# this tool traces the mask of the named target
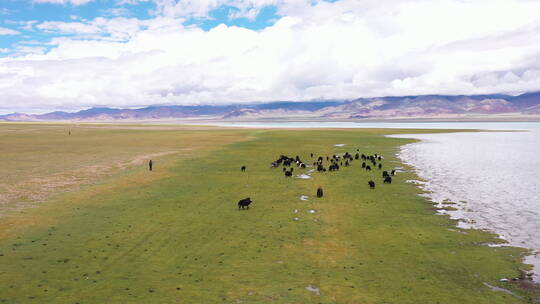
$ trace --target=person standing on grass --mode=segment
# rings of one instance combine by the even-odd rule
[[[149,164],[148,162],[149,167],[149,171],[152,171],[153,167],[153,163],[152,160],[149,160]]]

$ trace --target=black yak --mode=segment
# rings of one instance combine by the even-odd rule
[[[242,166],[241,169],[242,172],[245,172],[246,168],[246,166]]]
[[[389,176],[386,176],[383,182],[384,183],[386,183],[391,184],[392,180],[393,179]]]
[[[316,194],[318,198],[324,197],[323,196],[323,191],[322,187],[319,186],[317,190],[317,194]]]
[[[383,171],[382,173],[382,177],[384,178],[390,175],[388,173],[387,171]]]
[[[368,184],[371,189],[374,189],[375,187],[375,182],[371,180],[367,182],[369,183]]]
[[[366,171],[371,171],[371,167],[368,165],[365,167]]]
[[[152,171],[153,169],[153,164],[152,160],[149,160],[148,167],[149,165],[149,171]]]
[[[252,201],[249,197],[238,201],[238,208],[241,209],[247,208],[249,211],[249,206],[252,202]]]
[[[397,171],[393,169],[391,172],[391,175],[395,175],[396,172]]]

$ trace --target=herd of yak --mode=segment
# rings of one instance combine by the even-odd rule
[[[381,170],[383,166],[382,163],[383,157],[377,154],[371,155],[360,154],[357,148],[357,152],[353,155],[348,152],[341,155],[335,155],[323,157],[319,156],[316,161],[312,162],[313,167],[315,167],[318,172],[332,172],[339,171],[342,166],[349,167],[353,161],[362,161],[361,168],[367,171],[372,171],[372,166]],[[282,166],[282,170],[285,177],[292,177],[294,169],[294,165],[298,168],[304,169],[310,167],[297,156],[293,158],[285,155],[280,155],[278,159],[271,163],[271,168],[277,168]],[[383,184],[384,183],[392,184],[392,180],[391,176],[395,175],[396,171],[391,169],[390,173],[387,171],[382,171]],[[238,209],[249,209],[249,205],[253,202],[249,197],[238,201]],[[318,198],[323,197],[323,189],[319,186],[316,194]],[[368,181],[368,186],[372,189],[374,189],[376,184],[373,180]],[[246,170],[246,166],[242,166],[240,171],[245,172]],[[309,157],[314,158],[314,154],[312,152]]]

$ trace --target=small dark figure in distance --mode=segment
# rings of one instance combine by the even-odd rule
[[[365,168],[366,167],[366,163],[364,161],[362,164],[362,168]]]
[[[291,177],[292,175],[292,171],[285,171],[285,177]]]
[[[386,183],[391,184],[392,182],[392,178],[390,176],[386,176],[383,183]]]
[[[252,202],[252,201],[249,197],[244,199],[243,199],[238,202],[238,207],[239,209],[243,209],[245,208],[249,210],[249,206]]]
[[[322,187],[319,186],[317,190],[317,197],[319,198],[323,197],[323,191]]]
[[[71,131],[69,129],[68,135],[71,135]]]
[[[149,171],[152,171],[153,167],[153,163],[152,160],[149,160],[148,167],[149,165]]]
[[[383,171],[382,173],[382,177],[384,178],[390,175],[388,173],[387,171]]]
[[[375,182],[371,180],[367,182],[369,183],[368,184],[371,189],[374,189],[375,187]]]
[[[245,172],[246,168],[246,166],[242,166],[241,169],[242,172]]]
[[[366,171],[371,171],[371,167],[368,165],[365,167]]]
[[[396,172],[396,170],[392,170],[391,173],[392,176],[394,176]]]
[[[379,170],[382,169],[382,164],[380,163],[379,162],[378,167]]]

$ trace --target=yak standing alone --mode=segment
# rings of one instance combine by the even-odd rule
[[[317,190],[317,197],[319,198],[323,197],[323,188],[319,186]]]
[[[249,197],[238,201],[238,210],[243,209],[245,208],[249,210],[249,206],[252,202],[252,201]]]

